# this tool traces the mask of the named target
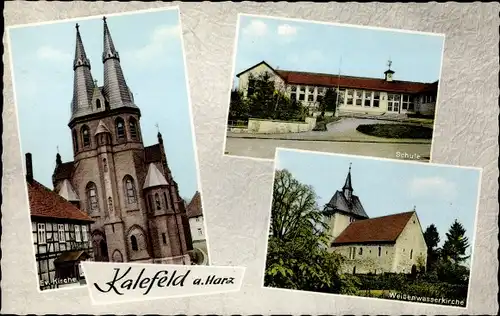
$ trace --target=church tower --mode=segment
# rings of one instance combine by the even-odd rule
[[[351,168],[351,163],[344,184],[341,190],[337,190],[329,202],[325,206],[323,211],[329,215],[329,224],[331,239],[333,240],[353,222],[357,220],[367,219],[368,217],[364,209],[358,196],[354,195],[354,190],[352,185]]]
[[[58,155],[53,178],[54,186],[59,194],[65,194],[72,197],[95,221],[91,228],[96,261],[125,262],[129,261],[189,264],[189,252],[192,248],[189,229],[182,225],[186,216],[184,208],[178,206],[182,203],[178,189],[167,163],[160,133],[157,145],[144,147],[140,125],[141,113],[126,82],[121,66],[119,53],[115,47],[105,18],[103,18],[103,48],[102,57],[104,82],[100,87],[92,77],[90,62],[86,55],[78,25],[76,27],[76,46],[73,66],[74,72],[74,87],[70,121],[68,125],[72,135],[74,155],[74,161],[63,163]],[[150,198],[155,198],[154,204],[148,203]]]

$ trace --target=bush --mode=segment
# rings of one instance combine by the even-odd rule
[[[340,118],[339,117],[331,116],[327,116],[321,115],[316,118],[316,123],[314,129],[313,127],[313,131],[327,131],[327,125],[330,123],[340,120]]]
[[[409,139],[432,139],[433,129],[428,127],[420,126],[416,125],[396,124],[362,124],[357,127],[356,130],[362,133],[373,136],[380,137],[388,138]]]

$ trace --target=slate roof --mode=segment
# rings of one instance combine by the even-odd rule
[[[354,195],[351,196],[351,201],[349,202],[345,197],[342,191],[336,191],[336,192],[331,199],[325,206],[325,210],[335,210],[354,215],[359,218],[367,218],[369,217],[365,211],[358,196]]]
[[[154,163],[150,163],[148,168],[148,172],[144,183],[143,189],[159,186],[168,185],[168,183],[164,176]]]
[[[191,200],[188,206],[186,211],[188,219],[189,218],[197,217],[199,216],[203,216],[202,206],[200,193],[197,191]]]
[[[68,162],[62,163],[56,166],[55,170],[54,171],[54,179],[57,181],[71,178],[72,173],[74,169],[74,164],[73,160]]]
[[[73,201],[75,202],[80,200],[77,194],[74,190],[72,185],[71,184],[68,179],[64,179],[57,193],[62,197],[68,201]]]
[[[340,86],[341,88],[364,89],[389,92],[402,93],[420,93],[437,83],[428,83],[394,80],[389,82],[382,78],[372,78],[349,76],[334,74],[330,74],[307,72],[303,72],[287,70],[279,70],[272,67],[264,61],[263,61],[237,74],[237,76],[249,71],[259,65],[264,64],[274,71],[277,74],[288,84],[293,84],[328,87],[335,87]]]
[[[155,144],[155,145],[144,147],[145,161],[145,163],[157,162],[161,161],[162,157],[160,144]]]
[[[415,211],[408,212],[368,219],[354,221],[332,242],[332,246],[337,246],[349,244],[365,244],[388,243],[395,243],[397,239],[414,213]]]
[[[28,192],[31,216],[59,219],[64,219],[77,220],[87,222],[93,222],[93,220],[85,213],[55,192],[36,181],[34,179],[31,183],[27,182],[27,186]]]

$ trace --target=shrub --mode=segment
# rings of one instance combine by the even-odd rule
[[[388,138],[409,139],[432,139],[433,129],[428,127],[420,126],[416,125],[398,124],[362,124],[357,127],[356,130],[362,133],[373,136],[380,137]]]

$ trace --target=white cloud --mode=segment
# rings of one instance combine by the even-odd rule
[[[282,36],[286,36],[288,37],[293,36],[297,34],[297,28],[292,26],[288,24],[283,24],[278,26],[277,31],[278,35]]]
[[[266,23],[260,20],[252,20],[252,22],[242,30],[243,34],[251,36],[262,36],[266,35],[268,28]]]
[[[71,54],[54,48],[50,46],[40,46],[36,52],[36,54],[37,58],[43,60],[53,62],[64,63],[69,60],[70,61],[72,57]]]
[[[440,199],[453,200],[457,195],[457,189],[456,184],[445,179],[440,177],[428,177],[424,178],[415,178],[411,181],[409,190],[414,197],[428,197],[432,199]]]
[[[168,50],[171,39],[175,37],[180,35],[180,28],[178,25],[174,26],[168,25],[161,25],[154,29],[151,35],[148,43],[143,47],[135,51],[125,52],[125,55],[127,55],[135,62],[139,62],[142,64],[148,63],[152,61],[156,63],[160,60],[165,58],[164,54]]]

